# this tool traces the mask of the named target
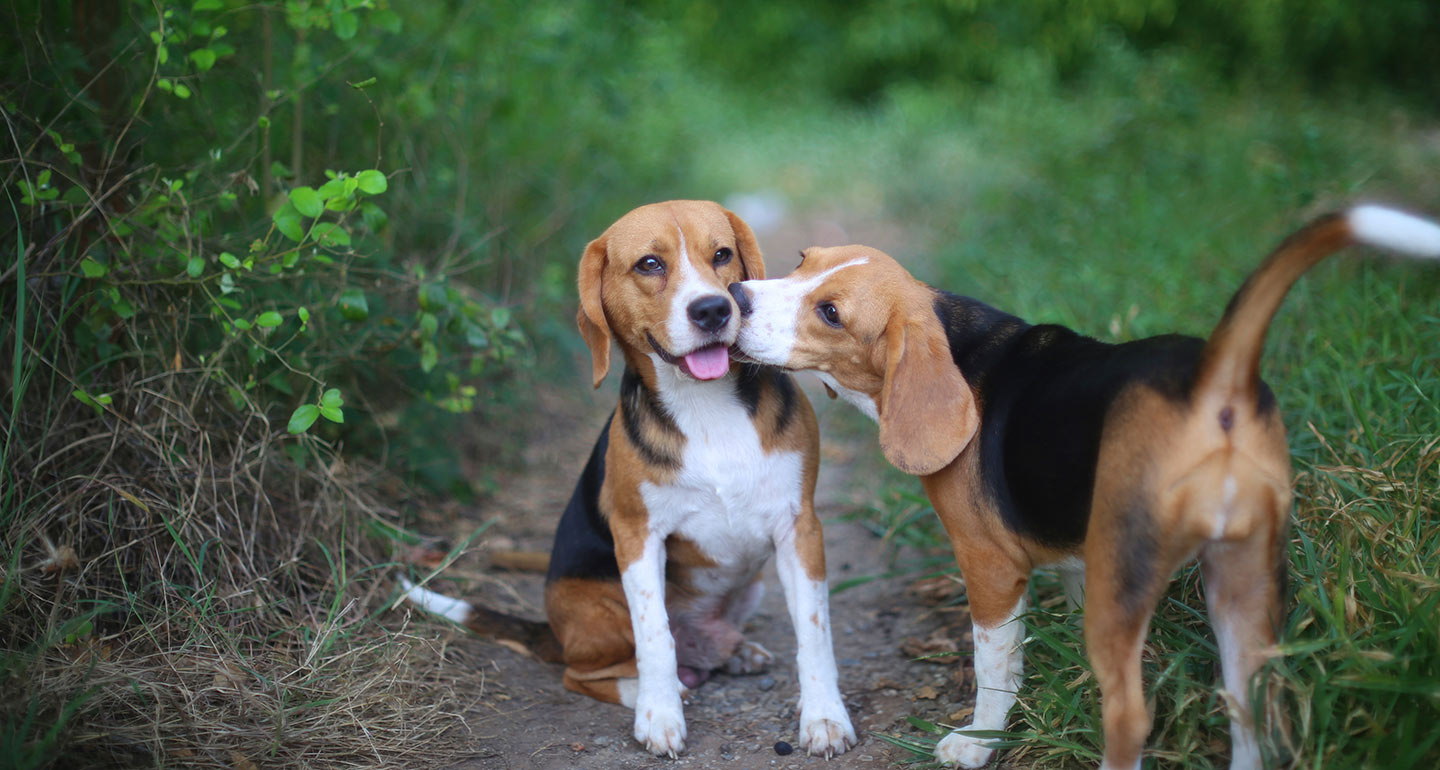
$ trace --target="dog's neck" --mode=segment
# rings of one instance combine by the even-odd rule
[[[1023,320],[972,298],[957,295],[937,289],[934,293],[933,306],[947,337],[953,360],[973,389],[983,396],[989,374],[1017,337],[1033,326]]]

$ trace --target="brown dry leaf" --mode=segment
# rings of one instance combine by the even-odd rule
[[[239,752],[231,750],[230,755],[230,759],[235,770],[259,770],[258,766]]]
[[[585,751],[586,747],[583,743],[577,742],[570,744],[570,750],[577,753]]]
[[[515,640],[501,639],[497,639],[493,640],[498,644],[522,655],[534,659],[539,659],[535,653],[523,644]]]
[[[906,657],[921,659],[931,663],[940,664],[948,664],[954,662],[954,656],[949,654],[959,653],[959,646],[954,638],[940,631],[924,639],[916,637],[907,637],[900,643],[900,650]]]
[[[882,690],[887,689],[902,690],[906,689],[906,685],[899,683],[887,678],[880,678],[871,683],[871,690]]]
[[[973,715],[974,711],[974,706],[959,709],[951,713],[947,717],[947,721],[951,723],[959,723],[967,719]]]
[[[417,545],[408,549],[404,556],[404,560],[409,563],[430,570],[437,569],[442,565],[447,555],[445,551]]]
[[[932,685],[925,685],[914,689],[911,700],[933,700],[937,698],[939,694],[937,688]]]
[[[908,586],[907,592],[923,604],[934,605],[947,603],[959,595],[963,589],[963,584],[956,576],[948,575],[940,575],[915,581]]]

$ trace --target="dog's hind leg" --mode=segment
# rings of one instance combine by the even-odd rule
[[[1208,609],[1220,652],[1227,705],[1230,713],[1232,748],[1231,770],[1249,770],[1262,767],[1249,694],[1252,678],[1263,664],[1276,639],[1280,617],[1281,570],[1286,566],[1283,557],[1283,528],[1275,527],[1255,534],[1247,540],[1233,543],[1218,542],[1207,545],[1200,555]],[[1283,524],[1283,518],[1273,519]]]

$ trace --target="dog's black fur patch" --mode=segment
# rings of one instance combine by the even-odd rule
[[[619,414],[628,439],[647,463],[668,470],[677,470],[682,459],[666,447],[659,446],[650,440],[648,431],[678,437],[678,445],[683,447],[684,437],[669,412],[633,369],[626,367],[621,381]]]
[[[609,434],[614,417],[613,412],[601,432],[559,522],[551,552],[546,583],[565,578],[619,579],[618,563],[615,556],[613,535],[599,505],[600,493],[605,473],[605,456],[608,449]]]
[[[1205,340],[1183,335],[1164,335],[1118,344],[1105,343],[1057,325],[1032,325],[971,298],[938,291],[933,307],[946,332],[954,361],[976,393],[981,416],[980,442],[982,479],[1009,529],[1051,547],[1072,547],[1083,541],[1088,523],[1100,445],[1105,423],[1116,397],[1129,386],[1142,385],[1173,401],[1187,402]],[[1273,394],[1261,383],[1257,409],[1262,415],[1274,407]]]

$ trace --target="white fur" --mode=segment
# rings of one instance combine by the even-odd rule
[[[972,768],[980,767],[988,762],[994,750],[987,740],[963,735],[964,730],[1001,730],[1005,727],[1009,711],[1015,701],[1023,666],[1022,647],[1024,624],[1019,618],[1027,606],[1023,595],[1000,624],[989,628],[976,622],[973,626],[975,650],[974,665],[977,687],[976,706],[971,724],[945,737],[936,747],[935,758],[942,764]]]
[[[740,348],[751,358],[771,365],[788,366],[796,338],[796,331],[801,314],[814,311],[806,300],[806,295],[831,275],[848,267],[864,264],[869,260],[862,257],[833,267],[809,278],[788,277],[779,279],[744,281],[743,285],[751,294],[751,311],[746,317],[737,341]]]
[[[679,234],[680,240],[679,253],[670,269],[669,280],[676,282],[666,323],[666,327],[670,340],[670,352],[676,355],[682,355],[718,341],[730,344],[735,340],[737,324],[732,321],[722,331],[718,340],[694,325],[689,318],[688,309],[692,302],[706,296],[717,296],[731,302],[725,290],[705,281],[690,260],[688,249],[682,229]]]
[[[465,624],[470,618],[474,608],[465,601],[450,598],[415,584],[402,577],[399,582],[406,593],[407,599],[426,612],[440,616],[458,624]]]
[[[1375,205],[1366,205],[1356,207],[1347,212],[1346,219],[1354,238],[1361,243],[1411,256],[1427,258],[1440,258],[1440,226],[1421,218],[1395,210]]]
[[[1258,770],[1262,765],[1258,741],[1249,717],[1249,699],[1248,684],[1241,658],[1244,651],[1243,641],[1238,637],[1235,619],[1225,607],[1220,605],[1211,598],[1219,593],[1207,585],[1207,606],[1220,654],[1225,698],[1231,718],[1231,770]]]
[[[878,423],[878,409],[875,399],[864,393],[841,386],[831,374],[815,371],[817,378],[847,402]]]
[[[680,710],[676,655],[664,602],[664,539],[673,532],[699,545],[716,566],[691,572],[697,591],[721,601],[726,588],[746,585],[773,550],[778,548],[777,563],[797,634],[797,659],[801,688],[801,747],[820,754],[838,754],[854,742],[855,736],[839,694],[828,615],[828,593],[824,582],[805,579],[794,546],[794,524],[802,509],[804,458],[799,452],[766,453],[745,407],[733,396],[729,377],[716,382],[699,382],[685,376],[652,354],[657,376],[657,395],[687,439],[679,472],[664,486],[642,481],[640,491],[647,510],[650,535],[642,557],[621,574],[635,630],[639,679],[636,706],[636,737],[658,754],[683,749],[684,723]]]

